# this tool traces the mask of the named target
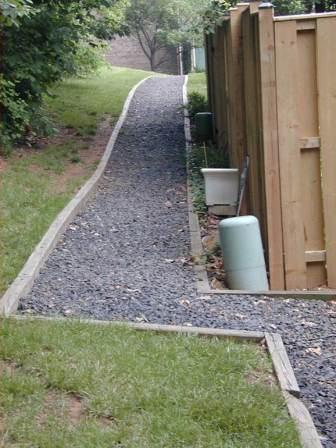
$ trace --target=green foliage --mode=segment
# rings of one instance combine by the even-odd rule
[[[305,6],[303,0],[274,0],[273,3],[275,7],[275,15],[287,15],[297,14],[305,12]]]
[[[4,23],[8,25],[18,25],[19,19],[30,14],[32,10],[31,11],[32,0],[0,0],[0,24]]]
[[[130,0],[126,12],[126,22],[130,32],[137,37],[140,44],[145,55],[148,59],[151,66],[151,70],[155,70],[165,61],[158,59],[158,53],[161,48],[168,44],[167,33],[178,29],[178,22],[176,13],[174,10],[172,1],[162,0]]]
[[[224,18],[229,8],[235,5],[236,0],[211,0],[208,8],[205,12],[203,18],[203,26],[206,33],[210,34],[215,32],[215,28],[223,23]]]
[[[19,96],[15,89],[15,84],[4,79],[4,78],[0,73],[0,104],[3,109],[2,118],[0,122],[0,150],[2,147],[2,153],[6,154],[10,146],[10,142],[14,139],[18,139],[24,132],[29,122],[29,114],[27,104]]]
[[[208,110],[208,103],[206,97],[202,94],[196,91],[193,91],[188,94],[188,102],[187,109],[189,113],[189,115],[192,119],[197,113],[203,112],[207,112]]]
[[[157,69],[163,61],[158,58],[158,53],[161,48],[167,45],[173,45],[171,46],[196,44],[201,46],[203,41],[203,35],[202,16],[208,4],[209,0],[129,0],[129,4],[126,13],[126,19],[129,30],[129,32],[136,36],[146,56],[151,64],[152,70]]]
[[[102,58],[98,56],[102,48],[101,37],[110,35],[115,32],[122,32],[122,26],[118,22],[119,16],[111,12],[114,6],[119,6],[125,0],[61,0],[57,1],[49,0],[19,0],[13,1],[1,0],[0,5],[0,15],[4,18],[0,24],[0,40],[6,42],[5,46],[0,48],[0,74],[1,78],[0,107],[3,116],[0,140],[2,147],[10,141],[17,141],[19,137],[30,135],[37,123],[43,96],[54,83],[69,75],[85,74],[97,68]]]

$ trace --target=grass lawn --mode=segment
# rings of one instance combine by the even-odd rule
[[[7,159],[0,159],[0,296],[15,278],[29,256],[55,217],[94,170],[107,143],[111,130],[111,125],[115,122],[121,111],[127,95],[132,87],[139,81],[150,74],[144,71],[105,67],[90,77],[83,79],[69,79],[55,87],[52,92],[56,97],[46,99],[46,108],[59,129],[58,134],[49,139],[41,140],[39,149],[18,149]],[[105,122],[104,133],[99,127]]]
[[[71,322],[15,321],[2,321],[0,328],[0,425],[0,445],[8,447],[75,448],[95,447],[150,448],[300,448],[294,424],[288,416],[282,396],[272,380],[270,360],[258,345],[213,339],[137,332],[121,326],[105,326]]]
[[[197,92],[204,95],[206,97],[208,96],[207,95],[206,74],[204,72],[200,73],[194,73],[189,75],[188,84],[188,91],[189,95],[192,92]]]

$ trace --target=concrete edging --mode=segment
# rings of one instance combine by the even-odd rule
[[[19,274],[11,285],[0,299],[0,315],[9,316],[17,311],[19,300],[29,293],[33,285],[35,279],[51,251],[53,250],[67,226],[78,212],[82,209],[91,195],[95,192],[104,172],[118,137],[120,131],[127,117],[130,105],[136,91],[144,82],[153,76],[148,76],[135,85],[129,93],[123,107],[122,112],[115,126],[102,158],[95,172],[91,177],[81,188],[75,196],[57,216],[40,242],[36,247]]]
[[[190,335],[204,337],[230,338],[235,340],[248,341],[265,345],[272,361],[273,369],[276,378],[280,389],[284,397],[289,414],[295,422],[300,439],[302,448],[323,448],[320,438],[310,414],[308,410],[300,398],[300,390],[292,367],[280,334],[263,332],[195,327],[140,323],[113,321],[103,321],[83,319],[71,319],[63,317],[29,316],[11,316],[11,319],[21,321],[31,321],[35,320],[51,322],[77,322],[94,325],[124,325],[139,331],[144,331],[165,334],[171,334]]]
[[[202,264],[194,264],[194,270],[196,277],[196,285],[197,293],[201,295],[227,295],[254,296],[258,297],[262,296],[274,298],[282,298],[286,299],[291,298],[325,300],[336,300],[336,290],[312,291],[293,290],[291,291],[286,290],[280,291],[254,291],[222,289],[212,289],[209,282],[206,267]],[[201,257],[204,253],[200,232],[199,220],[197,215],[193,210],[193,202],[188,155],[192,146],[192,140],[190,128],[190,121],[187,109],[188,101],[187,87],[188,83],[188,76],[186,76],[183,88],[184,124],[186,145],[187,161],[188,187],[188,206],[189,222],[191,245],[191,255],[197,259]]]

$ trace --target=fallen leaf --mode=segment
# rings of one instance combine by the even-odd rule
[[[213,278],[211,282],[211,288],[214,289],[225,289],[225,287],[222,282],[220,282],[217,278]]]
[[[319,356],[321,355],[322,351],[320,347],[311,347],[306,349],[306,352],[313,353]]]

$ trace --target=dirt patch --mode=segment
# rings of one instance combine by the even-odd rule
[[[0,173],[4,171],[5,171],[6,167],[6,165],[7,165],[5,160],[4,158],[0,156]]]
[[[255,384],[259,384],[264,385],[270,388],[276,388],[277,384],[276,380],[274,376],[271,372],[267,373],[263,371],[255,370],[250,372],[245,376],[246,383],[254,385]]]
[[[70,426],[77,426],[86,416],[86,410],[82,398],[74,394],[64,394],[55,390],[48,390],[43,403],[41,410],[36,417],[36,421],[39,426],[43,426],[47,421],[48,417],[53,416],[63,419],[66,419]]]
[[[60,175],[49,173],[53,183],[52,190],[57,193],[61,194],[67,191],[69,183],[76,179],[87,177],[94,171],[100,161],[110,137],[112,130],[111,122],[110,118],[106,118],[99,126],[95,137],[84,137],[78,134],[74,129],[64,128],[59,129],[57,135],[51,137],[38,139],[32,146],[17,147],[11,156],[14,161],[19,159],[26,158],[39,154],[50,145],[56,146],[65,144],[70,141],[74,143],[75,150],[78,148],[73,161],[69,156],[69,160],[66,164],[63,173]],[[38,174],[44,172],[44,168],[35,163],[31,163],[26,167],[30,172]],[[0,156],[0,173],[5,171],[8,165],[7,161]]]
[[[78,425],[85,416],[85,407],[81,398],[75,395],[68,395],[66,401],[67,399],[68,417],[69,423],[73,426],[74,426]]]
[[[91,174],[99,163],[108,143],[112,131],[110,121],[110,119],[105,119],[100,125],[95,136],[90,139],[78,139],[79,146],[83,146],[83,142],[89,146],[78,151],[80,163],[68,163],[62,175],[58,176],[54,186],[57,193],[62,193],[66,192],[68,183],[74,179],[74,178],[85,177]]]
[[[3,375],[12,376],[16,373],[15,372],[18,368],[19,367],[15,362],[11,361],[0,360],[0,377]]]
[[[75,427],[82,423],[85,420],[90,418],[90,415],[87,411],[83,398],[76,394],[66,394],[51,388],[47,393],[41,410],[37,416],[36,421],[39,426],[45,425],[50,415],[67,421],[70,426]],[[101,428],[107,428],[116,421],[112,416],[107,417],[105,416],[99,416],[97,417],[91,417]]]
[[[201,236],[205,257],[205,265],[209,280],[210,285],[212,289],[227,289],[225,278],[224,265],[220,250],[218,228],[220,222],[222,218],[215,215],[210,214],[208,215],[204,215],[200,220],[201,232]]]

